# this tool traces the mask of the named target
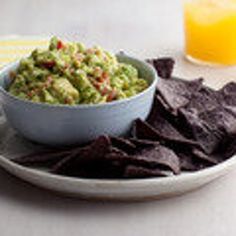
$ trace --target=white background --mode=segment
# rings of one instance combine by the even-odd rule
[[[45,191],[38,189],[20,181],[0,169],[0,236],[84,236],[88,235],[105,236],[157,236],[232,236],[236,235],[236,171],[232,172],[212,184],[192,193],[177,198],[153,202],[139,203],[92,203],[59,197]],[[98,1],[86,0],[68,0],[64,1],[52,0],[35,1],[31,0],[0,0],[0,35],[13,34],[24,34],[57,35],[72,39],[80,40],[89,44],[96,43],[114,51],[123,50],[138,57],[147,57],[165,55],[173,55],[177,60],[176,75],[192,78],[204,76],[208,84],[217,87],[229,80],[235,80],[236,74],[236,68],[209,68],[193,66],[183,59],[183,38],[181,0],[102,0]]]

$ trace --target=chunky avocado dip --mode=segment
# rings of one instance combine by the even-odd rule
[[[21,60],[17,70],[12,77],[12,82],[9,88],[9,92],[17,97],[35,102],[39,102],[53,104],[67,104],[71,105],[80,104],[94,104],[103,103],[126,98],[136,95],[146,89],[148,85],[144,79],[139,78],[137,69],[128,64],[118,62],[116,57],[108,52],[99,47],[86,48],[80,43],[64,43],[55,37],[52,37],[48,50],[41,50],[37,49],[33,51],[29,57]]]

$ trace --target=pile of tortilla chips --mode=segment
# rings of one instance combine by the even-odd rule
[[[99,137],[88,145],[81,147],[76,147],[60,150],[53,150],[48,152],[32,154],[14,159],[15,162],[24,165],[36,165],[49,166],[52,173],[69,176],[89,178],[135,178],[160,177],[180,174],[183,171],[195,171],[215,165],[233,156],[236,152],[236,83],[232,82],[226,85],[221,89],[217,91],[203,85],[203,79],[198,79],[191,81],[187,81],[182,79],[172,78],[172,73],[174,62],[172,58],[163,58],[159,59],[148,60],[155,68],[160,78],[158,83],[151,113],[146,121],[138,119],[134,122],[129,137],[111,137],[104,135]]]

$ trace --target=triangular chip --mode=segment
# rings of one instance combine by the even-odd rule
[[[119,137],[110,137],[112,145],[112,146],[122,150],[126,152],[127,153],[133,153],[137,147],[136,146],[135,144],[128,139],[127,138]]]
[[[209,124],[200,118],[199,117],[197,113],[190,112],[185,110],[186,109],[181,109],[180,112],[182,116],[185,121],[185,128],[190,134],[196,142],[198,142],[201,147],[205,152],[209,154],[214,152],[217,148],[221,142],[222,138],[222,132],[218,130],[213,130]]]
[[[172,58],[166,57],[164,58],[151,59],[147,60],[149,63],[153,65],[157,72],[159,77],[166,79],[167,79],[171,78],[174,67],[175,62]]]
[[[163,79],[159,79],[157,85],[157,91],[160,96],[166,104],[167,107],[169,107],[169,111],[176,115],[178,110],[182,107],[186,106],[189,102],[193,94],[199,90],[201,88],[202,84],[202,79],[199,79],[191,81],[186,81],[178,79],[173,79],[167,80]]]
[[[204,86],[202,86],[199,90],[193,93],[190,101],[185,108],[185,109],[189,111],[193,109],[196,110],[199,114],[207,110],[213,109],[221,104],[220,97],[220,96],[218,92],[208,87]]]
[[[91,163],[98,160],[102,159],[110,150],[111,148],[111,144],[110,139],[106,136],[100,136],[100,137],[96,139],[93,143],[83,148],[82,148],[75,152],[73,152],[67,157],[60,162],[59,162],[53,167],[52,172],[57,173],[63,174],[73,172],[74,175],[76,171],[77,173],[77,168],[79,169],[78,167],[83,165],[87,163]]]
[[[142,150],[141,152],[135,155],[123,155],[112,153],[107,155],[106,158],[110,160],[111,161],[116,161],[123,164],[124,165],[132,165],[139,166],[152,169],[158,168],[161,170],[170,170],[174,172],[172,173],[179,174],[180,172],[180,164],[179,159],[172,150],[169,149],[161,145],[158,145],[158,146]]]

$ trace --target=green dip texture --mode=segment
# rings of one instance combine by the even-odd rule
[[[80,104],[98,104],[126,98],[133,96],[145,90],[148,86],[147,82],[138,76],[138,72],[136,68],[128,64],[118,62],[116,57],[108,52],[99,47],[86,48],[82,43],[65,43],[55,37],[52,37],[48,50],[41,50],[37,49],[33,51],[29,57],[21,60],[18,69],[12,75],[12,82],[9,87],[9,92],[14,95],[22,99],[29,100],[35,102],[54,104],[67,104],[71,105]]]

